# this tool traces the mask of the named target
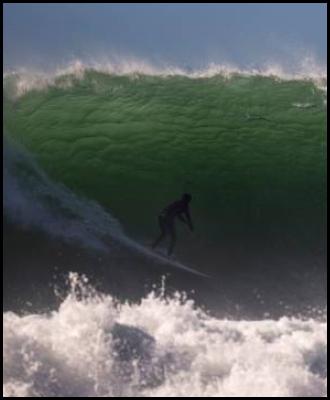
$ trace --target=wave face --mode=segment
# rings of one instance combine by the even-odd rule
[[[205,237],[217,239],[253,236],[272,239],[295,237],[305,243],[322,241],[325,213],[325,141],[326,119],[325,94],[310,81],[298,80],[283,81],[273,77],[234,75],[228,78],[221,75],[193,79],[183,76],[116,75],[87,70],[79,76],[71,74],[57,76],[48,86],[26,91],[17,96],[12,96],[23,81],[19,76],[10,75],[5,78],[5,126],[10,135],[23,144],[32,152],[50,177],[109,208],[130,229],[148,237],[153,230],[153,218],[166,203],[180,196],[184,190],[193,193],[193,214]]]
[[[141,244],[149,244],[158,233],[157,216],[162,208],[185,192],[193,193],[192,210],[195,232],[191,235],[178,225],[177,257],[183,264],[212,277],[212,290],[205,286],[204,296],[212,298],[212,309],[218,308],[220,291],[227,298],[232,299],[234,291],[243,304],[256,304],[248,299],[258,291],[265,302],[263,312],[273,312],[274,303],[313,309],[325,307],[326,207],[326,103],[325,78],[321,76],[285,76],[221,69],[205,72],[125,71],[78,68],[50,76],[21,73],[6,74],[4,78],[4,126],[9,145],[5,155],[5,217],[17,224],[36,228],[53,237],[77,243],[94,251],[109,250],[109,238],[131,251],[149,256]],[[15,273],[17,240],[15,234],[7,235],[8,273],[16,284]],[[35,280],[46,267],[34,258],[29,265],[38,265],[33,276]],[[138,262],[132,255],[126,263],[130,268]],[[132,274],[133,287],[137,279],[135,270]],[[242,292],[247,296],[243,302]]]
[[[259,321],[237,321],[221,320],[210,317],[183,296],[168,298],[161,293],[152,292],[138,304],[121,304],[111,297],[99,294],[87,285],[86,280],[71,273],[71,291],[57,310],[48,315],[36,314],[23,317],[13,313],[4,313],[4,397],[11,397],[195,397],[252,397],[298,397],[302,396],[325,397],[327,384],[326,373],[326,324],[312,320],[306,321],[289,318]]]

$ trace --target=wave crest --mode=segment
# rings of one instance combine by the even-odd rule
[[[74,79],[83,79],[87,71],[93,71],[111,75],[136,77],[143,76],[172,77],[178,76],[193,79],[206,79],[219,76],[229,79],[235,76],[255,77],[256,76],[267,77],[279,80],[313,81],[318,88],[326,91],[327,87],[327,70],[326,66],[319,65],[313,58],[309,57],[302,60],[301,64],[292,72],[278,63],[268,63],[260,67],[242,68],[229,63],[209,63],[206,67],[195,69],[166,64],[161,66],[156,65],[146,61],[135,59],[129,59],[120,60],[116,59],[99,61],[90,61],[74,60],[63,66],[58,67],[53,70],[48,72],[24,68],[20,68],[10,71],[4,73],[5,82],[13,78],[15,79],[15,96],[19,96],[23,95],[31,90],[40,90],[52,85],[70,85],[70,80],[58,82],[58,78],[65,76],[70,76]]]

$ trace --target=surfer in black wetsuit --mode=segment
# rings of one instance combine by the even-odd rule
[[[193,225],[191,220],[189,208],[189,204],[192,198],[190,194],[184,193],[181,199],[172,203],[165,208],[163,210],[159,216],[158,219],[161,232],[159,237],[155,241],[152,246],[153,250],[168,234],[170,237],[170,242],[168,250],[168,255],[172,254],[174,246],[176,242],[175,221],[176,217],[189,226],[190,230],[193,231]]]

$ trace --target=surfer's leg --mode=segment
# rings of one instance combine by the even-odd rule
[[[176,243],[176,233],[174,225],[174,223],[171,223],[170,227],[169,225],[170,242],[168,250],[168,255],[170,256],[172,254],[174,247]]]
[[[164,218],[160,216],[159,215],[158,219],[161,232],[159,236],[154,242],[152,245],[153,250],[162,240],[163,240],[166,235],[166,231],[165,227]]]
[[[153,250],[164,238],[165,236],[165,234],[163,231],[157,239],[156,239],[152,245]]]

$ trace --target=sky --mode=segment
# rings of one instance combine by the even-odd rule
[[[28,66],[44,66],[58,64],[75,59],[90,60],[132,57],[157,63],[163,63],[193,68],[202,67],[211,63],[228,63],[240,66],[256,66],[273,62],[292,65],[307,57],[312,57],[319,64],[326,64],[327,30],[326,3],[293,3],[283,4],[267,3],[177,4],[119,4],[111,3],[105,4],[43,3],[19,4],[5,3],[3,16],[4,20],[4,68]]]

